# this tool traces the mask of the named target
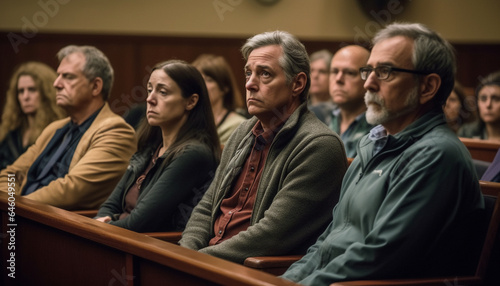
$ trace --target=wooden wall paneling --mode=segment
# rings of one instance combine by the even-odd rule
[[[481,80],[489,74],[496,71],[500,71],[500,58],[499,54],[500,48],[500,44],[454,44],[457,58],[457,78],[465,87],[469,87],[475,89]]]
[[[172,58],[176,58],[191,62],[201,53],[211,53],[223,55],[230,63],[241,91],[244,95],[244,85],[245,81],[243,71],[244,62],[239,50],[245,41],[245,38],[220,38],[198,37],[118,35],[68,34],[56,34],[40,33],[29,39],[27,43],[18,45],[19,52],[15,52],[13,47],[8,39],[8,32],[0,32],[0,92],[4,94],[8,86],[8,81],[15,66],[29,60],[38,60],[46,63],[56,69],[58,64],[55,55],[59,49],[69,44],[88,45],[93,45],[104,51],[109,58],[115,70],[115,82],[110,100],[113,110],[120,114],[124,114],[131,104],[144,99],[144,78],[148,75],[146,67],[151,67],[157,62]],[[500,49],[500,44],[466,43],[454,43],[457,54],[458,69],[457,78],[465,87],[474,88],[477,84],[479,79],[496,70],[500,70],[500,58],[497,54]],[[306,39],[302,41],[309,53],[325,48],[333,52],[349,42],[339,41],[312,40]],[[3,108],[4,96],[0,97],[0,108]]]

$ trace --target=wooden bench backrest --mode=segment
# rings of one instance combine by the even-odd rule
[[[487,140],[473,139],[460,137],[460,139],[465,146],[466,146],[470,153],[473,159],[475,159],[488,162],[492,162],[496,154],[500,147],[500,142],[493,141]]]

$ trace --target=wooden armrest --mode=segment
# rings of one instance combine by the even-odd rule
[[[472,276],[463,276],[461,277],[432,278],[430,279],[425,278],[419,279],[406,279],[384,280],[365,280],[355,281],[337,282],[330,285],[331,286],[380,286],[378,285],[393,286],[399,285],[402,286],[417,286],[421,285],[432,286],[455,285],[480,285],[482,280],[478,277]]]
[[[245,266],[258,269],[273,268],[289,267],[293,263],[299,260],[304,255],[289,255],[287,256],[273,256],[253,257],[249,257],[245,259],[244,264]]]
[[[75,211],[72,211],[72,212],[86,217],[93,218],[97,215],[98,211],[99,210],[79,210]]]
[[[182,232],[151,232],[147,233],[142,233],[148,236],[162,240],[168,242],[172,243],[177,244],[179,240],[180,240],[182,236]]]

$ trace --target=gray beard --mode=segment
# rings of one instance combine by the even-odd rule
[[[419,107],[418,98],[418,84],[409,93],[406,98],[405,107],[401,110],[395,112],[389,111],[386,107],[385,100],[381,97],[371,91],[367,91],[365,95],[365,103],[367,106],[367,110],[365,114],[366,120],[369,124],[374,125],[379,125],[398,118],[413,111]],[[373,105],[375,101],[377,105]]]

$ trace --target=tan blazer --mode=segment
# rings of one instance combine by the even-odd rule
[[[97,116],[78,144],[69,167],[68,174],[24,197],[68,210],[87,209],[97,209],[109,195],[126,170],[130,158],[136,149],[135,131],[121,117],[112,112],[107,102]],[[14,174],[15,182],[15,194],[20,195],[26,179],[29,168],[42,152],[57,130],[69,122],[70,117],[53,122],[47,126],[33,145],[12,164],[0,172],[0,190],[8,191],[8,182],[12,183],[12,175],[9,181],[9,174]]]

